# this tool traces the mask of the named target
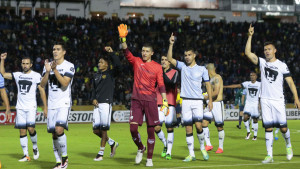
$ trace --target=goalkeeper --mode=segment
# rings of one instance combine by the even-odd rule
[[[126,58],[133,67],[134,75],[134,80],[131,104],[130,125],[130,130],[133,140],[138,148],[135,163],[138,164],[142,161],[143,154],[146,149],[146,147],[142,144],[141,137],[138,131],[138,126],[143,124],[143,119],[144,113],[146,118],[148,138],[147,143],[148,150],[147,155],[147,161],[146,166],[153,166],[152,158],[155,142],[155,131],[154,127],[159,125],[159,119],[157,105],[156,89],[155,88],[157,82],[158,86],[158,89],[160,92],[163,99],[163,104],[161,109],[168,111],[168,103],[166,97],[166,92],[163,79],[163,75],[162,66],[154,61],[151,60],[151,56],[154,54],[152,46],[145,43],[142,48],[142,58],[136,57],[131,53],[127,47],[126,41],[126,37],[128,33],[127,29],[127,25],[121,24],[118,28],[120,40],[122,45],[123,51]]]

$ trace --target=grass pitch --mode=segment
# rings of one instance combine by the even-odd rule
[[[218,146],[218,134],[214,125],[210,124],[211,141],[214,148],[212,152],[209,152],[209,161],[204,161],[201,153],[199,149],[200,145],[194,131],[196,161],[186,163],[182,161],[188,153],[185,137],[185,132],[184,128],[176,128],[174,133],[175,137],[172,153],[172,160],[168,161],[159,156],[164,146],[156,136],[156,142],[153,159],[154,168],[167,169],[167,168],[178,169],[203,168],[231,168],[241,168],[245,169],[256,168],[290,168],[288,169],[300,168],[300,123],[296,120],[289,120],[288,123],[291,134],[294,156],[291,161],[286,161],[286,152],[284,139],[279,132],[279,140],[274,142],[273,149],[274,159],[274,163],[262,165],[261,161],[265,158],[266,152],[264,133],[261,123],[259,123],[258,140],[254,141],[244,139],[246,132],[244,127],[240,130],[235,127],[238,122],[225,122],[225,133],[224,154],[214,154]],[[92,169],[96,168],[107,169],[132,169],[145,168],[146,158],[146,152],[141,165],[135,165],[134,161],[137,149],[130,135],[128,123],[112,123],[108,136],[120,143],[114,158],[110,158],[110,148],[107,143],[103,161],[98,162],[92,161],[99,150],[100,139],[92,133],[92,124],[69,124],[69,131],[66,131],[69,160],[69,169]],[[46,132],[46,125],[37,125],[36,128],[38,136],[38,146],[40,153],[40,158],[35,161],[32,157],[32,146],[30,138],[28,133],[29,151],[32,161],[23,163],[17,161],[23,156],[19,138],[19,131],[11,125],[0,125],[0,158],[3,169],[51,169],[55,164],[55,159],[53,153],[51,135]],[[147,135],[145,123],[139,130],[144,144],[146,144]],[[166,128],[163,128],[166,136],[167,136]]]

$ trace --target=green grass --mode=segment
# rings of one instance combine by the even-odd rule
[[[292,169],[296,168],[300,168],[300,122],[293,119],[288,122],[291,133],[291,136],[294,154],[294,158],[289,163],[286,159],[285,143],[280,133],[279,141],[274,141],[274,164],[261,165],[261,161],[265,158],[266,152],[264,134],[264,130],[259,123],[258,141],[246,140],[244,139],[246,132],[243,126],[241,130],[235,127],[238,122],[225,122],[225,133],[224,154],[215,154],[218,144],[218,137],[216,129],[214,125],[210,125],[211,141],[214,147],[213,152],[209,152],[209,161],[204,161],[199,150],[199,143],[195,134],[195,152],[197,161],[186,163],[182,162],[183,158],[188,155],[188,151],[185,138],[185,132],[184,128],[175,128],[175,135],[174,144],[172,152],[172,161],[167,161],[159,156],[164,146],[156,136],[156,142],[153,159],[154,168],[244,168],[288,168]],[[68,145],[69,165],[69,169],[90,169],[94,168],[109,169],[117,169],[129,168],[136,169],[145,167],[146,153],[144,155],[144,159],[140,165],[134,165],[134,161],[137,149],[131,138],[129,130],[129,124],[125,123],[113,123],[109,132],[109,136],[118,142],[120,145],[114,158],[109,158],[110,148],[107,144],[105,152],[104,160],[99,162],[92,161],[99,149],[99,141],[101,140],[92,133],[92,124],[70,124],[68,133],[66,131]],[[0,158],[3,169],[47,169],[52,168],[55,164],[55,159],[53,153],[51,135],[46,132],[46,125],[37,125],[38,141],[38,145],[40,153],[40,158],[36,161],[32,160],[31,162],[23,163],[17,162],[23,155],[19,140],[19,131],[11,125],[2,125],[0,128]],[[146,125],[139,128],[144,145],[146,143]],[[29,137],[29,153],[32,158],[32,145]]]

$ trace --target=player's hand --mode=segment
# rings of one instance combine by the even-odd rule
[[[44,106],[43,109],[43,113],[44,117],[48,118],[47,117],[48,110],[47,106]]]
[[[51,66],[48,60],[49,59],[46,59],[44,65],[45,63],[45,66],[46,72],[50,72],[51,70]]]
[[[118,27],[119,37],[122,38],[126,38],[127,34],[128,34],[127,25],[125,24],[120,24]]]
[[[53,60],[50,65],[51,65],[51,69],[53,70],[56,69],[57,64],[56,60]]]
[[[251,23],[248,31],[248,35],[251,36],[254,34],[254,26],[253,28]]]
[[[206,92],[201,94],[203,95],[205,100],[208,100],[208,93]]]
[[[169,40],[171,46],[172,45],[173,45],[175,41],[175,36],[172,34],[174,33],[172,33]]]
[[[295,105],[298,110],[300,110],[300,103],[298,98],[296,101],[295,99]]]
[[[208,102],[208,105],[207,106],[209,110],[209,112],[211,112],[213,108],[213,106],[212,102]]]
[[[113,50],[110,46],[107,46],[103,49],[107,50],[105,51],[110,53],[114,51]]]
[[[164,112],[164,115],[167,116],[169,115],[169,111],[168,102],[166,99],[163,99],[163,103],[161,107],[160,111]]]
[[[1,60],[5,60],[7,57],[7,53],[1,53]]]
[[[6,120],[7,122],[10,121],[11,117],[11,112],[9,108],[8,111],[7,109],[5,113],[6,115]]]
[[[98,107],[98,102],[95,98],[92,103],[94,106]]]

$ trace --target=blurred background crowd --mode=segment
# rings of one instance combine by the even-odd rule
[[[214,63],[217,67],[217,71],[223,78],[224,84],[236,84],[250,79],[249,75],[252,70],[259,73],[259,68],[251,63],[246,57],[244,53],[245,45],[248,37],[247,32],[250,23],[242,22],[229,23],[223,22],[213,22],[205,21],[201,22],[187,21],[174,21],[164,20],[154,21],[134,19],[125,20],[111,19],[86,19],[67,16],[60,16],[57,20],[47,17],[36,17],[32,19],[26,16],[18,17],[6,14],[0,14],[0,53],[7,52],[9,57],[6,60],[6,72],[10,72],[21,71],[21,60],[22,56],[30,56],[33,60],[33,70],[41,73],[44,65],[44,59],[52,59],[52,49],[54,41],[64,41],[67,51],[65,59],[75,64],[76,73],[72,85],[72,99],[74,105],[87,105],[91,104],[91,79],[94,73],[97,72],[97,65],[99,57],[108,54],[103,50],[105,46],[110,46],[114,49],[114,54],[120,58],[122,65],[122,71],[116,79],[114,105],[125,105],[129,106],[130,102],[133,80],[133,72],[131,66],[125,58],[120,46],[117,28],[119,24],[124,23],[128,25],[129,33],[127,39],[128,46],[130,50],[135,56],[140,57],[142,45],[149,42],[154,48],[154,54],[152,59],[159,62],[162,55],[166,55],[169,44],[169,38],[172,32],[176,35],[176,40],[173,53],[175,58],[179,60],[183,60],[184,51],[187,47],[191,47],[195,49],[197,54],[197,64],[204,65],[209,62]],[[300,72],[299,68],[300,58],[300,29],[298,24],[282,23],[254,23],[255,31],[252,46],[252,51],[260,57],[264,57],[263,50],[263,45],[265,41],[271,41],[275,43],[277,50],[277,58],[285,62],[289,67],[296,86],[300,86]],[[14,81],[6,81],[6,86],[11,105],[16,105],[17,88]],[[224,97],[225,103],[232,103],[234,99],[235,90],[224,90]],[[287,85],[285,85],[285,95],[287,103],[293,103],[293,97]]]

